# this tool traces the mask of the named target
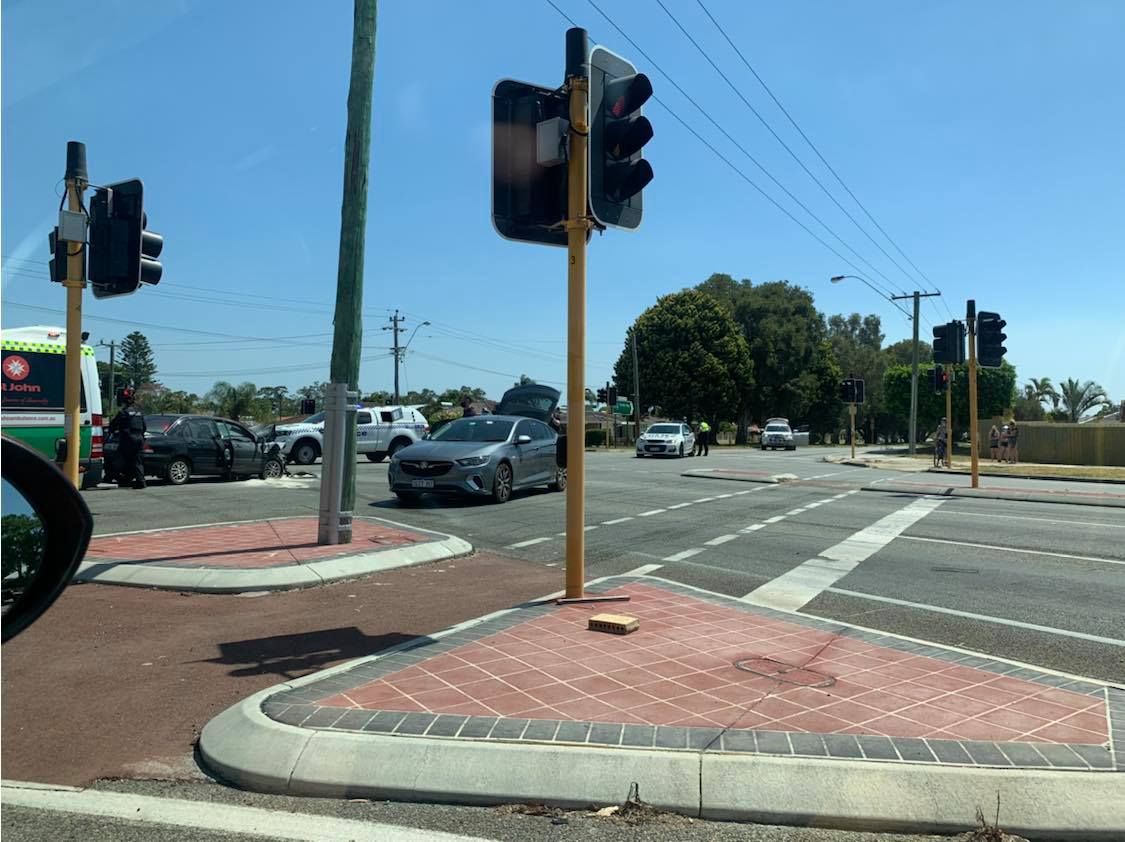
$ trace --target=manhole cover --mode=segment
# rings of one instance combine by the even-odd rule
[[[733,664],[737,669],[798,686],[818,688],[828,687],[834,685],[836,678],[769,658],[751,658],[738,661]]]

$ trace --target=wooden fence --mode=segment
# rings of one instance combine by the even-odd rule
[[[1102,466],[1125,466],[1125,424],[1083,424],[1040,422],[1019,422],[1019,458],[1021,462]],[[1001,419],[982,419],[979,423],[979,455],[989,458],[989,432],[993,423],[1002,428]]]

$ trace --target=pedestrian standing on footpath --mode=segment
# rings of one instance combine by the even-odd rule
[[[699,454],[703,456],[709,455],[709,446],[710,426],[705,420],[701,420],[699,424],[699,432],[698,436],[699,448]]]
[[[948,437],[948,433],[946,423],[946,419],[942,418],[939,423],[934,435],[935,444],[934,451],[934,466],[944,465]]]
[[[1013,464],[1018,463],[1018,446],[1019,428],[1014,418],[1010,424],[1009,433],[1009,457],[1008,461]]]
[[[999,450],[1000,432],[996,424],[992,424],[989,434],[990,457],[992,461],[999,461]]]
[[[1008,458],[1009,436],[1009,426],[1005,423],[1001,428],[999,441],[1000,447],[1000,462],[1006,462]]]

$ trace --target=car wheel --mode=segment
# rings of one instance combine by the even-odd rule
[[[513,479],[512,467],[506,462],[501,462],[498,466],[495,473],[493,485],[492,496],[494,502],[500,504],[506,503],[511,498]]]
[[[278,457],[270,457],[265,462],[260,476],[262,480],[277,479],[283,476],[284,472],[284,464]]]
[[[388,456],[392,456],[403,448],[408,446],[413,443],[410,439],[404,438],[398,438],[392,441],[387,452]]]
[[[190,477],[190,466],[186,460],[182,458],[175,458],[165,467],[164,477],[167,482],[173,485],[182,485],[186,483]]]
[[[395,494],[401,504],[407,506],[412,506],[417,505],[420,500],[421,495],[417,492],[403,491],[396,491]]]
[[[386,452],[368,452],[366,456],[368,460],[374,463],[378,463],[383,461],[386,458],[387,454]]]
[[[558,492],[565,491],[567,484],[567,472],[566,468],[556,468],[555,480],[548,485],[548,487],[551,491]]]
[[[320,455],[320,449],[314,441],[306,439],[297,443],[293,450],[293,461],[301,465],[311,465]]]
[[[797,449],[795,445],[794,445],[787,447],[787,450],[794,451]]]
[[[768,448],[764,445],[762,445],[760,449],[763,451],[766,451],[767,449]]]

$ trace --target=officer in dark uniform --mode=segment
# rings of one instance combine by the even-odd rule
[[[464,396],[460,402],[463,412],[463,417],[474,417],[478,414],[473,407],[471,398],[468,396]]]
[[[124,388],[118,398],[120,410],[110,423],[109,432],[116,436],[118,444],[118,466],[117,479],[119,487],[123,487],[132,478],[133,488],[142,489],[146,487],[142,454],[146,427],[144,416],[134,405],[134,391],[130,388]]]

